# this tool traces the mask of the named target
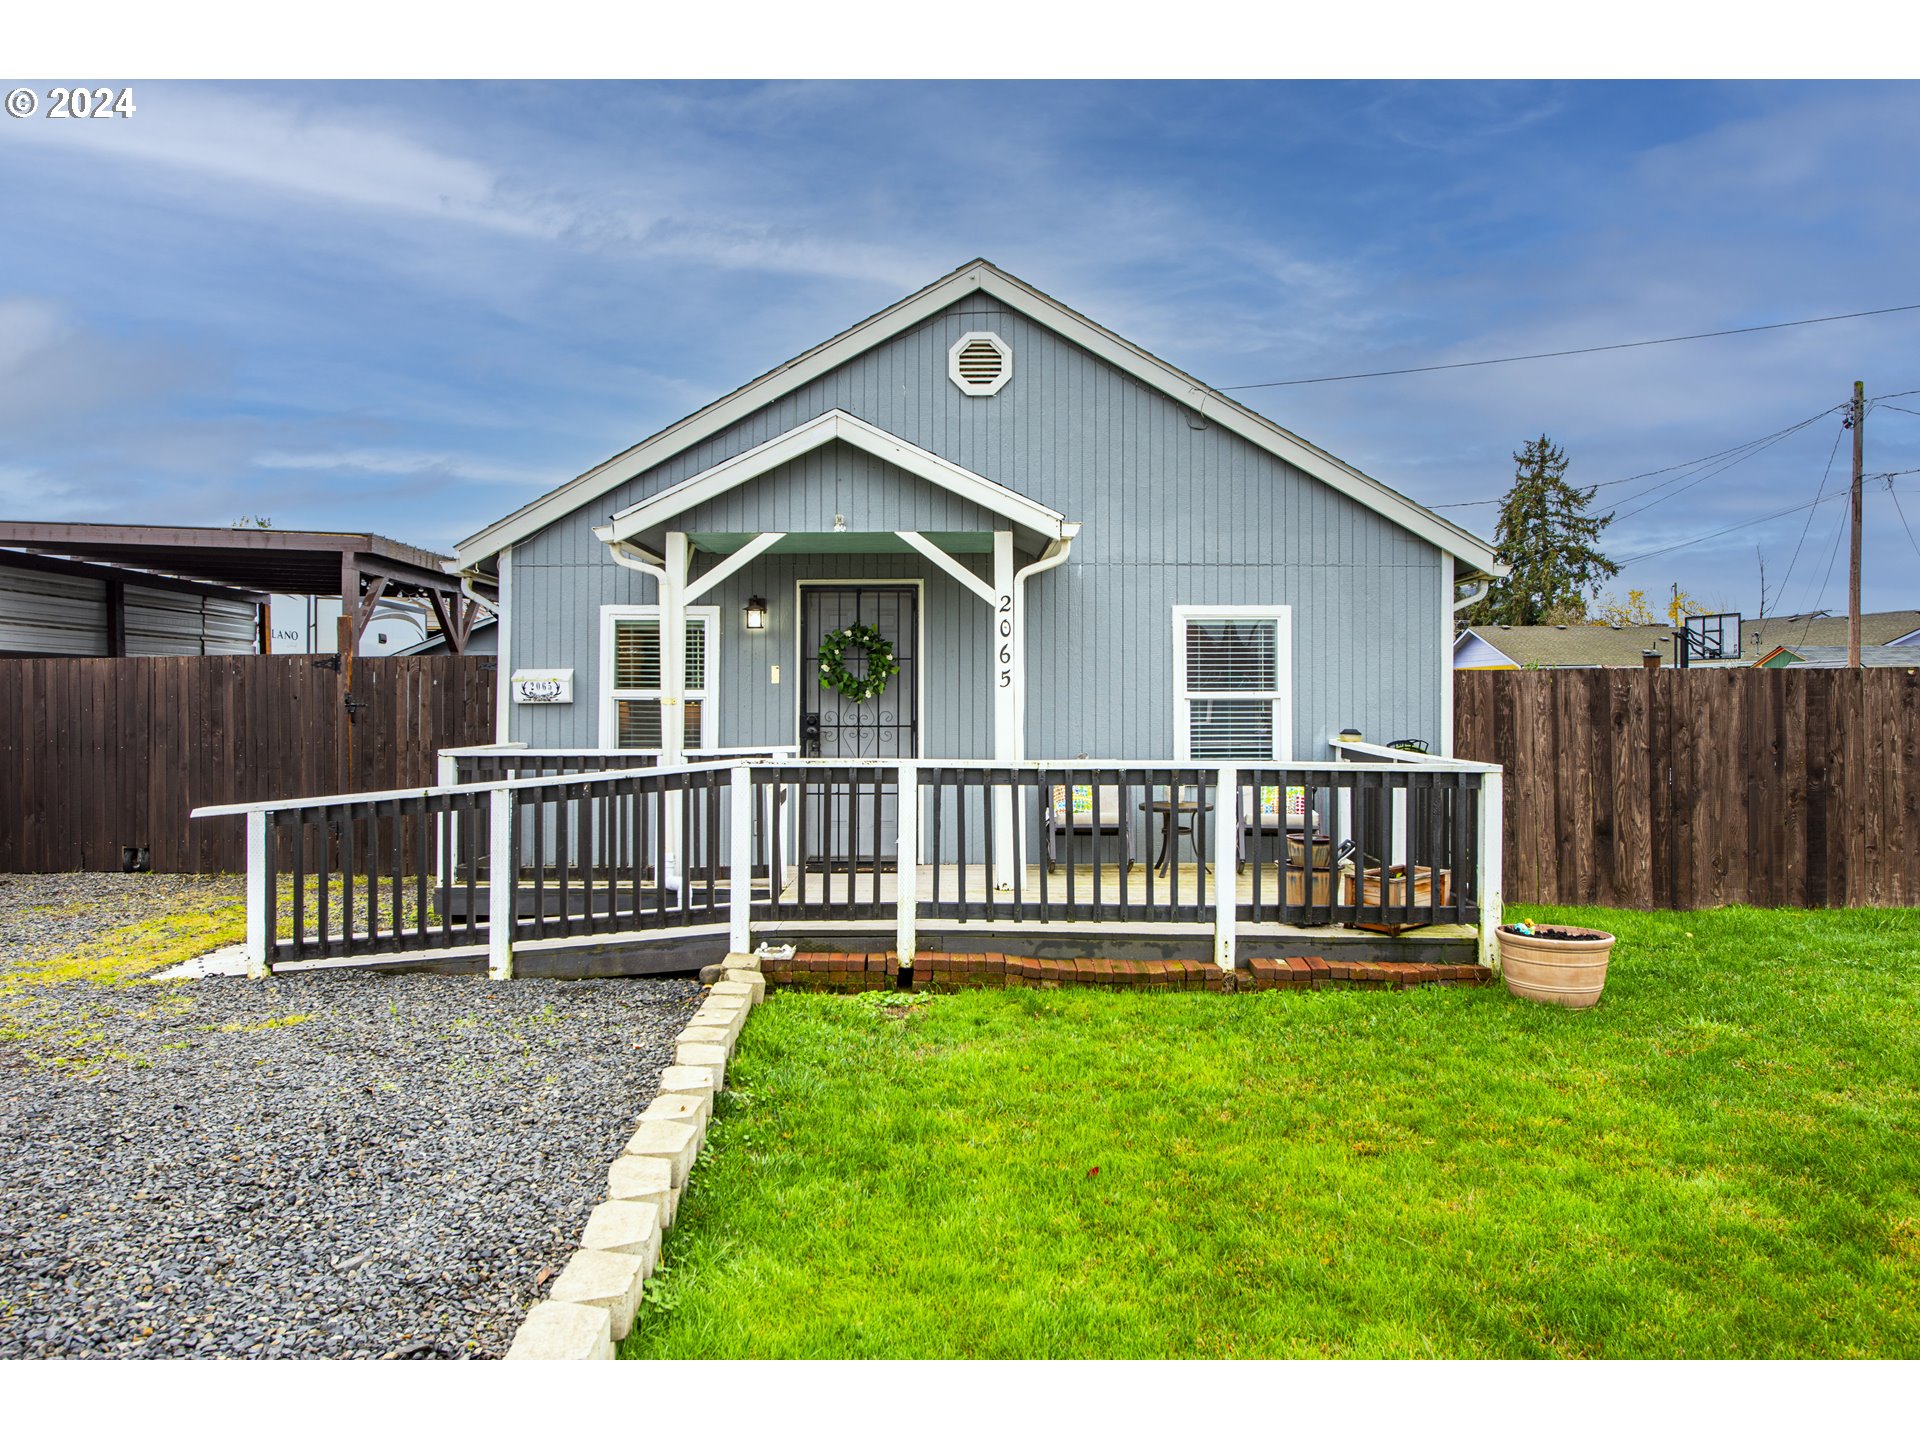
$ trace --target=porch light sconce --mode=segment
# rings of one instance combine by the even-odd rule
[[[767,603],[764,598],[756,596],[749,598],[744,608],[746,630],[751,631],[765,631],[767,624]]]

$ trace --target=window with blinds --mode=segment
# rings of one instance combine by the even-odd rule
[[[618,748],[659,749],[662,743],[661,625],[657,618],[621,618],[613,621],[610,688],[615,707],[615,737]],[[708,664],[712,621],[709,617],[689,615],[687,623],[685,678],[685,743],[688,748],[710,748],[713,742],[708,725]]]
[[[1282,754],[1280,729],[1284,683],[1280,615],[1257,616],[1188,613],[1176,621],[1178,758],[1223,761],[1269,761]]]

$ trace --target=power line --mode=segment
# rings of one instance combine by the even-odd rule
[[[1645,560],[1686,548],[1713,538],[1790,514],[1813,508],[1819,504],[1838,497],[1843,492],[1837,492],[1833,495],[1823,496],[1808,504],[1797,505],[1680,542],[1640,554],[1619,562],[1622,569]]]
[[[1836,458],[1840,443],[1847,433],[1848,426],[1842,424],[1837,430],[1828,461],[1816,490],[1815,500],[1808,508],[1807,519],[1778,592],[1781,597],[1785,596],[1797,560],[1811,527],[1815,506],[1824,498],[1826,485]]]
[[[1818,591],[1813,596],[1807,612],[1808,618],[1799,643],[1805,644],[1821,600],[1823,600],[1830,583],[1842,536],[1846,531],[1849,512],[1843,509],[1836,525],[1828,566]],[[1841,498],[1846,492],[1837,490],[1832,498]]]
[[[1842,498],[1847,491],[1837,489],[1833,494],[1822,496],[1811,503],[1794,506],[1647,552],[1619,562],[1621,570],[1648,559],[1674,552],[1714,538],[1804,510],[1809,510],[1832,499]],[[1827,580],[1822,583],[1820,594],[1825,594],[1826,583],[1830,582],[1832,563],[1830,559]],[[1892,472],[1899,474],[1920,472],[1916,471]]]
[[[1614,480],[1597,482],[1590,489],[1599,490],[1709,464],[1716,460],[1753,448],[1760,448],[1809,425],[1845,406],[1838,405],[1770,434],[1737,444],[1705,456]],[[1426,507],[1430,509],[1463,508],[1502,503],[1503,497],[1465,502],[1449,502]],[[1657,485],[1639,493],[1644,494],[1661,487]],[[1629,502],[1638,494],[1625,497]]]
[[[1441,363],[1372,372],[1361,372],[1217,387],[1224,392],[1296,386],[1373,378],[1381,378],[1505,364],[1647,347],[1768,331],[1919,310],[1919,303],[1804,319],[1660,338],[1459,362]]]
[[[1723,473],[1790,435],[1815,423],[1828,412],[1822,413],[1754,444],[1716,468],[1679,483],[1685,477],[1677,476],[1671,480],[1663,481],[1625,498],[1625,503],[1673,484],[1678,486],[1637,509],[1612,516],[1615,521],[1630,518],[1673,498],[1696,485]]]
[[[1900,505],[1897,494],[1889,482],[1888,492],[1893,501],[1903,527],[1915,552],[1917,557],[1920,557],[1920,540],[1917,540],[1904,514],[1904,509]]]

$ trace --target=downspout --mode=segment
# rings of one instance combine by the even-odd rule
[[[1467,596],[1455,600],[1452,607],[1454,613],[1458,614],[1461,610],[1478,602],[1486,596],[1490,587],[1490,581],[1484,576],[1473,582],[1474,588]]]
[[[1016,692],[1016,712],[1014,732],[1016,762],[1026,758],[1026,715],[1027,675],[1025,647],[1025,585],[1029,578],[1057,567],[1069,558],[1072,543],[1081,527],[1077,521],[1063,524],[1061,537],[1051,541],[1037,560],[1016,572],[1014,579],[1014,614],[1016,672],[1020,682]]]
[[[614,540],[597,530],[596,533],[605,541],[614,560],[625,567],[648,575],[663,585],[666,579],[664,561],[624,540]]]
[[[460,577],[460,594],[489,613],[498,616],[500,611],[497,592],[495,600],[489,600],[472,589],[473,581],[471,576],[463,573]]]

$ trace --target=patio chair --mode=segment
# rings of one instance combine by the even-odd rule
[[[1051,787],[1049,799],[1043,806],[1042,819],[1049,873],[1057,868],[1057,836],[1062,832],[1076,832],[1093,836],[1096,864],[1098,860],[1098,836],[1117,835],[1123,838],[1123,878],[1135,864],[1133,828],[1129,815],[1131,787],[1120,785],[1074,785],[1056,784]]]
[[[1281,805],[1280,786],[1261,786],[1256,804],[1255,786],[1241,786],[1239,808],[1239,835],[1236,854],[1236,871],[1244,871],[1251,838],[1257,856],[1259,840],[1263,836],[1274,836],[1277,849],[1287,831],[1318,831],[1320,819],[1317,810],[1312,812],[1310,827],[1305,786],[1286,786],[1286,806]]]

